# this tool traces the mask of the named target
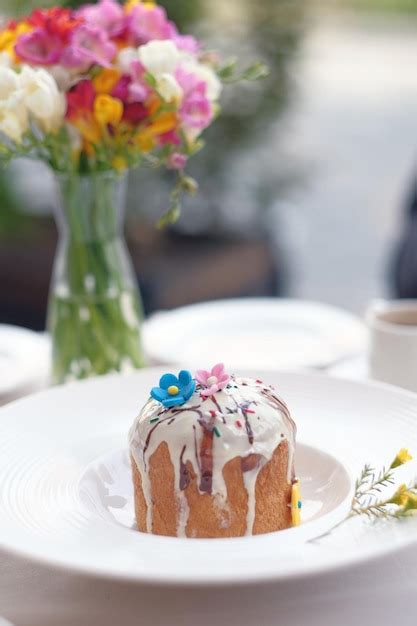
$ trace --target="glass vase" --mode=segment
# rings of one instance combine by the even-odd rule
[[[142,367],[144,363],[140,340],[142,310],[138,288],[123,233],[125,205],[126,177],[115,172],[108,172],[85,175],[71,174],[56,174],[60,198],[57,214],[59,237],[50,291],[48,315],[48,329],[52,338],[53,350],[52,383],[61,383],[113,372],[119,372]]]

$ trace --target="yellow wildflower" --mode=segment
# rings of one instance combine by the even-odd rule
[[[101,94],[96,97],[94,104],[94,115],[95,119],[99,124],[104,125],[111,124],[116,125],[121,121],[123,113],[123,103],[118,99],[105,94]]]
[[[392,497],[389,502],[393,504],[395,504],[399,506],[405,506],[407,502],[408,498],[407,486],[403,483],[397,490]]]
[[[120,171],[124,171],[127,167],[127,162],[122,156],[118,155],[113,158],[112,164],[113,168],[120,172]]]
[[[417,494],[410,491],[407,491],[407,499],[404,505],[403,506],[403,511],[406,512],[417,510]]]
[[[93,79],[93,82],[95,89],[98,94],[109,94],[118,82],[121,76],[120,72],[114,69],[109,69],[105,68]]]
[[[407,449],[403,448],[397,453],[397,454],[390,466],[390,469],[394,469],[406,463],[411,460],[412,460],[412,456],[409,453]]]

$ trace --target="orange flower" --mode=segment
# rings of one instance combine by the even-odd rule
[[[109,94],[118,82],[120,80],[121,74],[120,72],[114,69],[103,69],[93,80],[93,82],[95,89],[98,94]]]
[[[158,116],[156,120],[147,127],[152,135],[161,135],[166,133],[176,128],[178,120],[176,114],[172,112],[165,112]]]

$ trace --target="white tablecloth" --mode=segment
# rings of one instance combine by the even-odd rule
[[[180,589],[156,588],[98,580],[54,570],[0,552],[0,613],[19,626],[244,626],[375,626],[391,626],[396,623],[406,626],[415,626],[417,622],[417,547],[357,567],[295,582],[256,586],[246,586],[236,589]],[[349,370],[343,373],[349,377]]]

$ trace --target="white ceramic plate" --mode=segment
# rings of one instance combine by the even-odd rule
[[[183,363],[198,367],[203,362],[217,362],[221,360],[233,368],[280,369],[278,368],[324,367],[342,359],[363,352],[366,346],[366,332],[363,323],[355,316],[342,310],[322,304],[292,299],[259,298],[216,301],[193,305],[166,312],[157,313],[145,322],[143,336],[145,351],[151,362],[156,364]]]
[[[50,345],[46,336],[21,327],[6,325],[0,325],[0,403],[4,402],[20,395],[25,391],[43,386],[48,377],[50,364]]]
[[[345,514],[350,499],[351,479],[367,461],[378,466],[390,461],[400,447],[406,446],[417,452],[417,396],[387,386],[344,381],[313,374],[257,372],[263,379],[272,383],[287,400],[298,425],[300,445],[297,458],[305,499],[304,524],[298,528],[260,536],[217,540],[180,539],[147,535],[132,529],[133,520],[128,463],[124,452],[128,428],[151,387],[159,378],[161,369],[149,369],[127,377],[112,376],[52,389],[4,407],[0,412],[0,546],[59,567],[114,579],[170,584],[225,584],[295,578],[343,567],[385,554],[417,540],[417,520],[371,526],[359,518],[343,525],[328,536],[308,543]],[[417,473],[414,461],[400,469],[399,481],[403,482]]]

